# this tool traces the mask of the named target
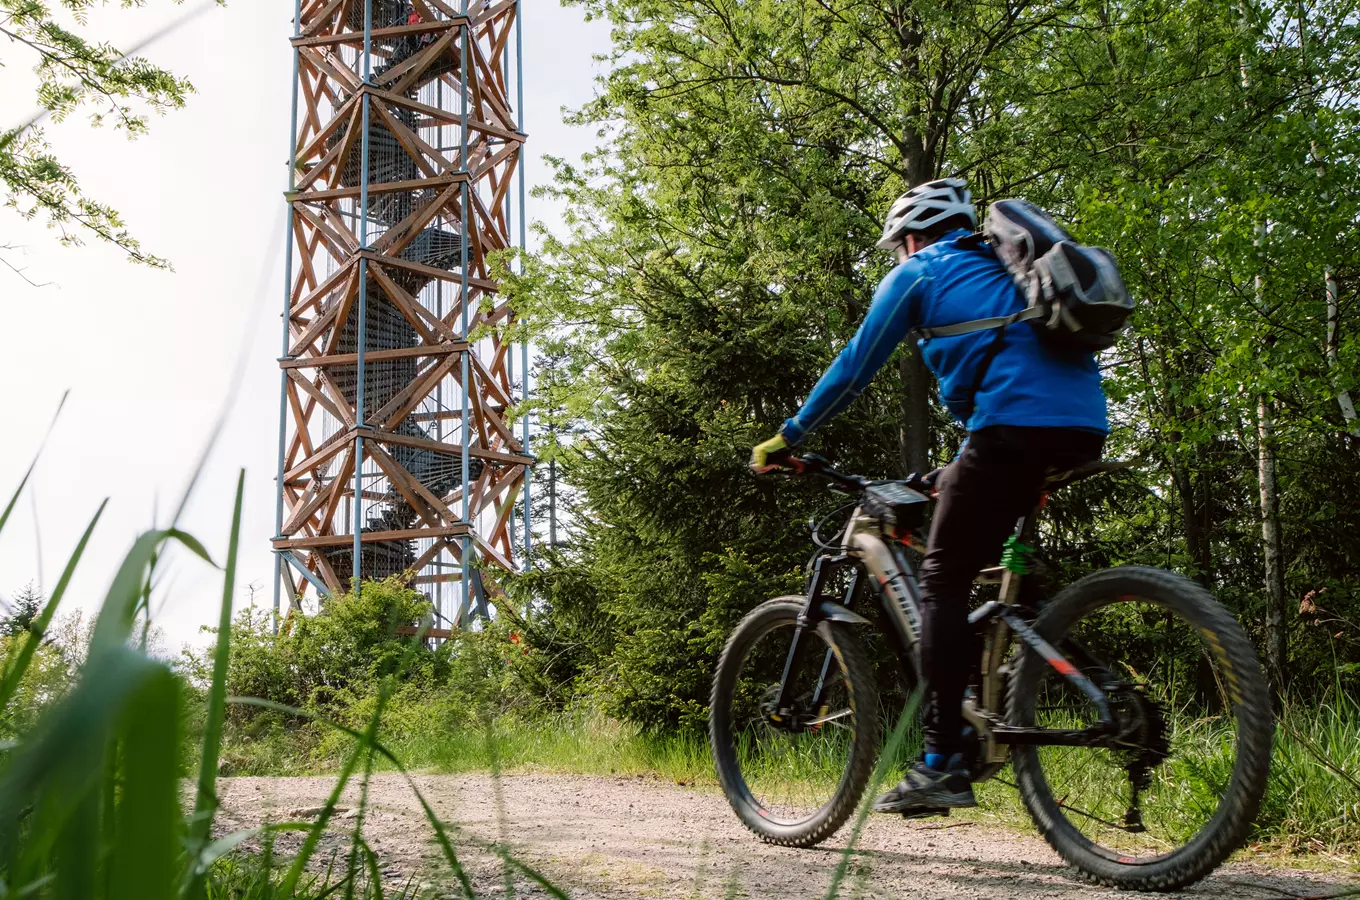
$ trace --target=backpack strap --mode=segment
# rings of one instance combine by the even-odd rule
[[[1038,318],[1045,313],[1040,307],[1030,307],[1017,313],[1007,316],[993,317],[940,326],[919,328],[914,331],[922,339],[953,336],[994,329],[1004,330],[1009,325]]]
[[[976,396],[981,389],[987,373],[992,363],[1002,348],[1007,326],[1003,324],[997,330],[994,338],[988,345],[983,357],[979,362],[976,369],[973,381],[966,399],[963,404],[963,408],[961,417],[965,425],[971,417],[975,409]]]
[[[980,250],[988,246],[990,242],[985,233],[981,231],[977,231],[956,240],[956,245],[965,249]]]
[[[982,358],[977,365],[974,377],[967,396],[961,406],[960,416],[965,423],[971,418],[975,408],[976,395],[980,391],[992,363],[1002,348],[1007,328],[1016,323],[1040,318],[1044,313],[1041,307],[1029,307],[1012,315],[974,320],[939,327],[917,329],[915,333],[923,339],[961,335],[992,329],[996,330],[995,338],[989,342]]]

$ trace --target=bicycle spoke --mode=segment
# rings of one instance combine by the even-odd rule
[[[790,672],[784,712],[776,709],[792,628],[779,628],[762,637],[750,652],[741,673],[742,694],[757,699],[738,721],[743,721],[740,756],[742,773],[754,798],[772,820],[790,822],[805,819],[831,800],[837,789],[855,732],[855,710],[849,699],[845,675],[817,631],[807,630],[802,638],[811,642],[797,670]]]
[[[1218,672],[1198,671],[1198,684],[1176,682],[1176,674],[1194,670],[1165,662],[1179,655],[1195,660],[1209,658],[1197,649],[1202,639],[1194,627],[1150,603],[1127,598],[1094,610],[1075,625],[1064,651],[1107,696],[1118,737],[1105,748],[1044,746],[1033,750],[1057,808],[1086,840],[1123,860],[1155,857],[1184,845],[1210,821],[1226,785],[1236,751],[1236,725],[1231,708],[1216,708]],[[1035,726],[1051,728],[1086,728],[1098,722],[1094,707],[1056,672],[1044,672],[1033,709]]]

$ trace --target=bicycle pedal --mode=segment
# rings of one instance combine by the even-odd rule
[[[950,808],[940,807],[942,808],[919,808],[902,811],[901,816],[906,820],[933,817],[948,817],[950,814]]]

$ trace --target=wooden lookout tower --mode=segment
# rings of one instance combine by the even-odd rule
[[[281,597],[326,596],[361,581],[402,575],[433,600],[442,628],[458,628],[494,605],[500,575],[517,567],[518,542],[528,549],[528,420],[517,427],[510,414],[527,386],[527,347],[501,340],[515,313],[498,294],[488,256],[525,240],[519,0],[298,0],[295,21],[292,149],[280,407],[275,609]]]

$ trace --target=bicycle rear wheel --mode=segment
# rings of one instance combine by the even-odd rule
[[[770,843],[808,848],[835,833],[856,807],[871,774],[878,748],[879,730],[876,693],[871,670],[859,641],[848,624],[825,621],[803,632],[804,650],[789,675],[793,710],[782,715],[775,708],[789,650],[804,597],[781,597],[764,603],[746,616],[730,636],[717,667],[711,696],[710,737],[718,779],[736,814],[749,829]]]
[[[1014,767],[1022,799],[1045,839],[1089,881],[1119,888],[1168,891],[1201,880],[1242,843],[1260,806],[1268,772],[1273,726],[1268,687],[1252,645],[1236,620],[1199,585],[1162,569],[1127,567],[1096,573],[1063,590],[1040,614],[1034,628],[1106,692],[1120,738],[1110,747],[1017,746],[1014,750]],[[1097,723],[1096,707],[1039,655],[1026,647],[1011,689],[1009,716],[1014,725],[1083,730]]]

